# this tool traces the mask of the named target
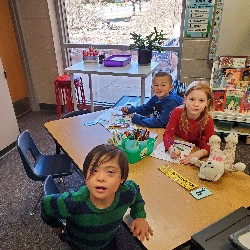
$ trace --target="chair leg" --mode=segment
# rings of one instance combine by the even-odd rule
[[[36,209],[41,200],[43,195],[43,191],[40,192],[42,193],[40,193],[38,198],[32,210],[29,212],[31,216],[33,216]]]
[[[59,183],[65,184],[64,183],[64,181],[62,177],[59,178]]]
[[[61,150],[61,149],[60,145],[56,142],[55,141],[56,145],[56,154],[60,154]]]

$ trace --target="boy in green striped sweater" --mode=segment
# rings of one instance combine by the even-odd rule
[[[115,237],[119,226],[127,209],[131,207],[130,214],[133,219],[130,229],[134,237],[139,237],[142,242],[145,238],[149,241],[149,235],[153,235],[153,231],[146,220],[146,214],[144,208],[144,201],[142,198],[139,187],[134,181],[127,180],[129,167],[125,153],[117,147],[111,144],[102,144],[92,149],[86,157],[83,166],[83,175],[85,179],[86,185],[82,187],[76,192],[66,192],[62,194],[58,194],[48,195],[43,198],[41,207],[42,209],[42,220],[53,228],[53,232],[65,240],[73,249],[96,250],[113,250],[117,249]],[[66,227],[63,226],[59,219],[66,219]]]

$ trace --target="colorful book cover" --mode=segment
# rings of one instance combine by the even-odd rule
[[[226,69],[226,88],[231,88],[235,89],[237,84],[241,79],[242,75],[242,70],[238,69]]]
[[[242,81],[250,81],[250,68],[246,68],[243,70],[242,77]]]
[[[219,90],[213,89],[214,101],[214,111],[224,111],[225,106],[226,98],[225,90]]]
[[[213,64],[213,65],[211,77],[211,84],[213,88],[225,88],[226,86],[226,69],[222,68],[218,68],[218,63],[216,62],[214,63]]]
[[[242,113],[246,114],[250,114],[250,90],[246,91],[245,93],[243,105]]]
[[[239,81],[236,86],[237,89],[244,91],[248,90],[250,81],[250,78],[249,81]]]
[[[222,70],[218,68],[213,68],[212,77],[212,87],[215,88],[219,88],[221,84],[222,72]]]
[[[245,68],[247,64],[248,61],[246,55],[245,57],[241,57],[225,56],[220,56],[219,59],[219,67],[222,68]]]
[[[244,96],[245,92],[240,90],[232,90],[228,89],[226,92],[226,102],[224,111],[227,112],[238,113],[242,111],[243,106]]]

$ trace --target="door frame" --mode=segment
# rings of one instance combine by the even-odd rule
[[[24,75],[28,90],[28,95],[31,108],[34,111],[38,111],[40,110],[38,98],[37,94],[34,88],[30,71],[29,62],[26,51],[25,46],[23,35],[19,18],[17,6],[16,4],[16,0],[8,0],[9,7],[11,16],[17,44],[20,55],[21,62],[23,67]]]

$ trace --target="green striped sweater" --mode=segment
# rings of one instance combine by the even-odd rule
[[[42,210],[42,217],[45,222],[52,227],[59,227],[61,224],[59,219],[66,219],[66,229],[68,240],[72,242],[80,248],[83,249],[93,250],[102,248],[106,246],[116,234],[119,225],[122,220],[125,213],[130,206],[130,215],[134,218],[145,218],[146,214],[144,208],[144,202],[141,195],[139,187],[134,181],[128,180],[124,184],[116,193],[113,203],[107,209],[99,209],[91,202],[89,190],[86,186],[81,187],[77,192],[66,192],[62,194],[47,195],[43,198],[41,206]]]

